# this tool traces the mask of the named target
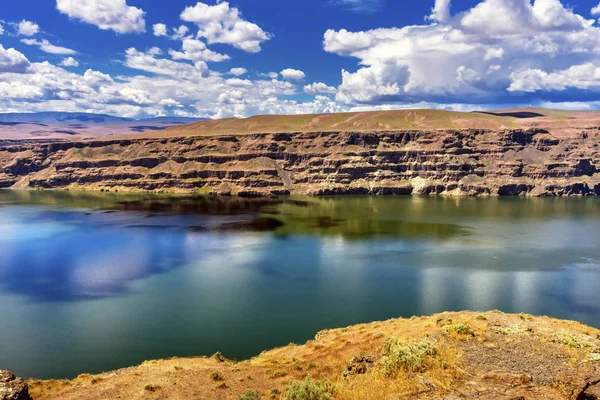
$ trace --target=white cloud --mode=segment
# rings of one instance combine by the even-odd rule
[[[543,82],[557,78],[548,72],[550,78],[540,78],[539,71],[567,70],[571,67],[584,64],[600,65],[600,30],[593,20],[588,20],[567,8],[558,0],[483,0],[470,9],[450,13],[450,1],[437,0],[428,19],[434,23],[394,28],[383,28],[354,32],[343,29],[325,31],[323,47],[328,52],[356,58],[359,64],[356,71],[342,71],[342,81],[335,99],[351,106],[386,104],[413,104],[420,101],[435,103],[453,103],[461,99],[466,102],[514,101],[509,92],[524,89],[531,91],[535,87],[538,93],[561,85],[523,83],[523,77],[528,74]],[[577,81],[579,87],[585,83]]]
[[[309,85],[305,85],[304,88],[304,92],[310,95],[323,94],[334,94],[338,91],[335,87],[329,86],[324,83],[320,82],[316,82]]]
[[[158,23],[153,25],[153,32],[154,36],[160,37],[161,36],[167,36],[167,27],[166,25],[161,23]]]
[[[21,53],[13,48],[5,49],[0,43],[0,73],[25,73],[29,67],[30,63],[28,59]]]
[[[39,31],[39,25],[36,24],[30,21],[22,20],[18,25],[18,33],[21,35],[28,36],[32,36],[38,33]]]
[[[231,58],[227,55],[219,54],[207,48],[204,42],[196,39],[188,38],[184,38],[182,41],[182,48],[183,52],[173,50],[169,50],[169,53],[174,60],[188,60],[196,62],[202,61],[203,62],[222,62]]]
[[[590,63],[575,65],[563,70],[559,70],[549,73],[539,69],[529,69],[511,74],[512,81],[508,91],[514,91],[533,92],[538,91],[562,91],[568,88],[585,89],[600,89],[600,67]]]
[[[48,40],[44,39],[40,41],[33,39],[22,39],[21,42],[27,45],[38,46],[43,52],[51,54],[66,55],[70,55],[78,53],[71,49],[51,44]]]
[[[431,11],[431,15],[429,17],[430,20],[442,23],[447,22],[450,18],[450,0],[435,0],[435,4]]]
[[[504,54],[504,49],[500,48],[489,48],[486,52],[485,56],[484,57],[484,61],[486,61],[494,59],[499,59],[503,58]]]
[[[59,11],[71,17],[96,26],[103,30],[112,30],[120,34],[131,33],[140,33],[145,31],[145,21],[144,16],[145,12],[142,9],[127,5],[126,0],[56,0],[56,6]]]
[[[480,80],[480,78],[476,71],[470,68],[468,68],[464,66],[459,66],[456,72],[456,76],[458,81],[467,85],[470,85]]]
[[[283,70],[280,73],[284,80],[297,83],[303,81],[305,77],[305,73],[302,71],[294,69],[288,68]]]
[[[189,32],[189,28],[184,25],[182,25],[177,28],[173,28],[173,34],[170,39],[179,40],[180,40],[186,37]]]
[[[187,80],[196,80],[208,74],[208,68],[205,62],[200,61],[195,63],[195,65],[173,61],[172,60],[155,58],[157,53],[151,49],[148,53],[138,52],[135,48],[129,48],[126,52],[126,60],[125,65],[131,68],[156,74],[175,77],[180,77]]]
[[[0,26],[0,35],[3,35],[4,33],[4,29],[1,23]]]
[[[230,75],[239,76],[246,74],[249,71],[245,68],[231,68],[229,72]]]
[[[63,59],[60,64],[61,66],[68,67],[77,67],[79,66],[79,62],[72,57],[68,57],[68,58]]]
[[[591,15],[597,16],[595,15],[600,15],[600,2],[599,4],[591,9]]]
[[[183,21],[195,23],[199,29],[197,37],[205,38],[209,44],[218,43],[230,44],[235,47],[251,53],[255,53],[261,50],[261,43],[270,39],[270,35],[262,30],[259,26],[243,19],[238,9],[230,6],[228,2],[221,2],[212,6],[199,2],[194,6],[187,7],[181,14],[181,18]]]
[[[489,34],[521,34],[526,32],[555,31],[567,31],[580,29],[584,27],[586,23],[584,19],[563,6],[559,0],[535,0],[532,6],[529,0],[485,0],[466,13],[460,23],[463,28],[473,32]]]

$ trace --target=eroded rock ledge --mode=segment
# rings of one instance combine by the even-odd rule
[[[238,195],[429,194],[480,196],[513,195],[549,196],[600,195],[600,131],[590,128],[570,137],[555,137],[543,129],[481,130],[380,131],[371,133],[345,132],[323,132],[182,137],[178,138],[105,140],[66,143],[30,144],[0,147],[0,187],[62,189],[171,191]]]

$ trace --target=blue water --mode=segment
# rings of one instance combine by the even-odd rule
[[[145,360],[175,356],[209,355],[219,350],[231,358],[248,358],[270,348],[292,342],[303,343],[322,329],[394,317],[430,314],[448,310],[499,310],[569,318],[600,328],[600,202],[596,199],[453,199],[408,197],[378,198],[356,197],[253,204],[207,199],[163,199],[106,195],[0,192],[0,369],[8,369],[23,377],[67,378],[86,372],[94,373],[138,364]]]

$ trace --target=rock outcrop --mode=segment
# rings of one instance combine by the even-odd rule
[[[242,195],[276,195],[397,194],[491,196],[523,195],[546,196],[600,195],[600,130],[594,128],[582,129],[576,134],[557,138],[544,129],[526,129],[494,130],[467,129],[457,130],[416,130],[365,132],[321,132],[149,138],[18,145],[0,147],[0,187],[53,189],[134,190]]]
[[[0,371],[0,400],[31,400],[28,389],[28,384],[22,379],[16,377],[15,375],[8,371]]]

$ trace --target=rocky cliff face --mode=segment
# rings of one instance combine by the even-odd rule
[[[589,128],[568,137],[555,137],[543,129],[505,130],[386,131],[369,133],[335,132],[259,134],[147,139],[104,140],[68,143],[32,144],[0,147],[0,187],[29,188],[51,188],[170,191],[241,195],[290,194],[324,195],[329,194],[419,194],[476,195],[600,195],[600,128]]]

